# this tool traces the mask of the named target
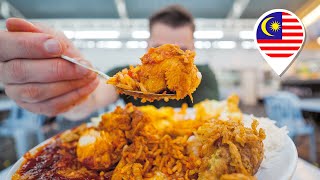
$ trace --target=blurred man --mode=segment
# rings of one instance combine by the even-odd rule
[[[32,112],[49,116],[54,116],[63,113],[64,116],[70,119],[80,119],[87,116],[101,107],[105,107],[119,99],[114,87],[106,84],[104,80],[100,80],[94,73],[59,58],[62,54],[81,60],[82,63],[88,63],[68,39],[64,36],[62,32],[58,32],[38,24],[32,24],[24,20],[15,18],[9,18],[6,23],[8,31],[0,32],[0,80],[5,86],[6,94],[15,101],[20,106]],[[187,11],[180,7],[176,6],[170,6],[153,15],[150,19],[150,29],[151,35],[149,41],[149,47],[155,47],[167,43],[171,43],[180,45],[182,49],[194,49],[194,44],[193,33],[195,28],[192,17]],[[215,77],[207,65],[198,67],[203,76],[202,81],[199,87],[193,95],[195,103],[205,99],[218,99],[218,91]],[[184,102],[191,104],[189,97],[181,101],[159,102],[153,102],[157,107],[165,105],[168,106],[179,106]],[[139,105],[139,102],[127,97],[121,96],[127,102],[132,102]],[[108,75],[112,75],[119,70],[115,70]]]

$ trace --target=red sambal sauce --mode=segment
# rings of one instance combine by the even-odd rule
[[[85,167],[77,160],[76,151],[76,145],[77,141],[65,143],[63,143],[58,137],[55,141],[51,142],[43,147],[39,148],[37,153],[33,154],[27,153],[25,156],[25,160],[20,168],[12,178],[13,180],[18,179],[40,179],[44,180],[48,179],[71,180],[89,180],[96,179],[94,180],[107,179],[111,179],[110,176],[111,176],[110,172],[105,173],[100,171],[95,170],[91,170]]]

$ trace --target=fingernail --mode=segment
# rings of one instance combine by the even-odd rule
[[[93,72],[90,72],[88,76],[87,75],[87,79],[91,79],[89,80],[94,79],[97,77],[97,74]]]
[[[50,39],[44,42],[44,47],[47,52],[48,53],[54,55],[60,55],[61,51],[62,51],[60,42],[58,40],[54,39]]]
[[[78,65],[77,65],[76,69],[77,73],[82,74],[80,75],[85,75],[89,73],[91,71],[87,69]],[[89,62],[83,60],[79,60],[79,63],[89,66],[91,66]]]

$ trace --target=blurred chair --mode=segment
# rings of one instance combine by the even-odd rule
[[[25,154],[27,151],[35,145],[45,140],[41,127],[44,116],[38,115],[25,110],[21,108],[14,103],[11,108],[8,118],[3,121],[0,125],[0,135],[12,137],[14,138],[16,150],[16,154],[18,158]],[[34,136],[37,138],[32,138]]]
[[[307,124],[304,119],[299,105],[299,98],[295,95],[289,92],[281,91],[273,95],[269,96],[265,98],[265,106],[266,112],[269,118],[276,121],[279,127],[287,126],[289,132],[288,134],[293,140],[295,136],[304,135],[309,135],[310,139],[310,157],[312,162],[316,162],[317,157],[316,156],[316,148],[315,133],[314,128],[311,124]]]

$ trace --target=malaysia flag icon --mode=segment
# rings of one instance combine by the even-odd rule
[[[257,22],[255,26],[256,37],[255,38],[255,42],[259,50],[263,57],[276,73],[281,76],[290,66],[293,62],[299,53],[303,46],[305,39],[305,30],[303,25],[299,18],[293,13],[287,10],[281,9],[276,9],[267,12],[260,17]]]

